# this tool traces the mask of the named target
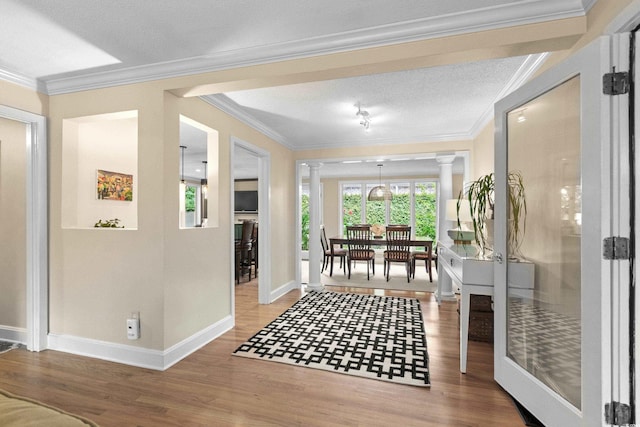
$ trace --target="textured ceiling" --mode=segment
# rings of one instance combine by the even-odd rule
[[[55,94],[265,63],[492,29],[584,16],[596,0],[350,0],[242,0],[135,0],[0,0],[0,78],[51,94]],[[535,57],[517,57],[303,84],[208,95],[207,100],[239,118],[279,142],[295,150],[313,148],[402,143],[419,141],[463,139],[471,137],[490,119],[493,102],[517,86],[539,63]],[[355,118],[357,101],[371,114],[371,130],[366,134]]]

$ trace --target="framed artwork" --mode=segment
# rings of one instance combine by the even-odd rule
[[[97,198],[101,200],[109,200],[132,201],[133,197],[133,175],[102,170],[97,170]]]

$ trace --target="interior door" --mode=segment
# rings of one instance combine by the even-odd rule
[[[499,384],[546,426],[600,426],[604,424],[604,404],[611,396],[611,353],[604,350],[610,349],[612,261],[604,260],[602,252],[603,238],[612,235],[612,171],[613,144],[611,120],[612,96],[603,94],[602,83],[604,74],[610,72],[613,66],[610,51],[611,37],[602,37],[496,104],[496,193],[495,232],[496,261],[494,265],[495,289],[495,340],[494,359],[495,377]],[[525,235],[515,244],[509,242],[509,220],[507,174],[520,172],[524,185],[527,209]],[[529,260],[535,264],[535,280],[531,290],[522,293],[520,278],[510,272],[508,266],[514,258]]]

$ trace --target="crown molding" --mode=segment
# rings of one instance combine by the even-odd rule
[[[498,94],[492,103],[479,118],[469,131],[469,133],[474,140],[478,135],[494,117],[494,104],[523,85],[542,65],[551,53],[530,54],[505,86]]]
[[[280,61],[290,60],[355,50],[475,32],[584,16],[585,10],[581,0],[557,0],[553,2],[538,0],[532,0],[525,3],[520,2],[435,17],[384,25],[294,41],[222,52],[217,54],[123,69],[90,73],[75,77],[63,77],[46,80],[46,93],[53,95],[120,85],[140,83],[145,81],[171,78]],[[588,3],[593,0],[582,0]]]
[[[211,95],[200,96],[199,98],[211,105],[219,109],[268,137],[286,147],[292,150],[295,150],[294,145],[289,142],[286,138],[265,124],[246,112],[242,107],[226,96],[221,94],[217,94]]]
[[[420,140],[410,141],[403,137],[393,138],[375,138],[364,140],[357,140],[359,141],[349,140],[337,141],[329,143],[312,144],[293,148],[294,151],[301,151],[321,149],[330,149],[352,147],[366,147],[387,145],[428,143],[462,141],[469,141],[473,139],[473,135],[466,132],[460,132],[462,133],[440,134],[424,135]]]
[[[24,87],[39,92],[46,94],[46,85],[42,82],[30,77],[4,69],[0,68],[0,80],[1,80]]]

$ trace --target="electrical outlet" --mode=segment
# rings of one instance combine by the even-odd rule
[[[140,338],[140,326],[139,315],[136,313],[132,313],[131,317],[127,319],[127,338],[130,340],[135,340]]]

